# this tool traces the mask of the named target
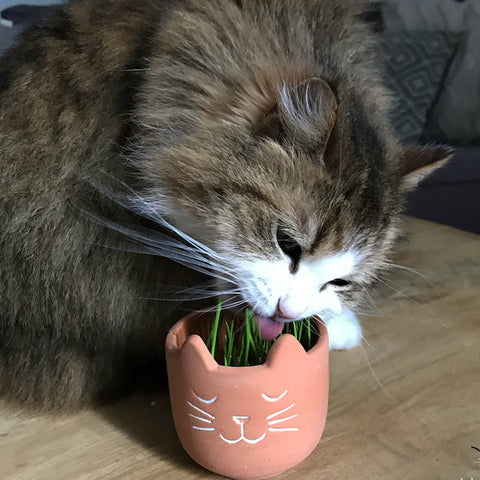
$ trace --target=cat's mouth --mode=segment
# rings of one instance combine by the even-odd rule
[[[260,333],[263,340],[271,341],[277,337],[282,333],[284,326],[284,322],[278,320],[276,316],[268,317],[255,313],[255,320],[260,329]]]

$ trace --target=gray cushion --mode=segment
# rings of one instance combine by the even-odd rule
[[[401,31],[408,30],[460,32],[465,30],[465,12],[470,2],[460,2],[453,0],[384,0],[382,8],[382,12],[385,26],[388,31]]]
[[[450,143],[459,145],[480,144],[480,0],[468,0],[461,2],[453,0],[385,0],[382,9],[386,30],[398,32],[433,31],[463,32],[464,34],[458,45],[458,49],[446,72],[444,83],[436,101],[430,110],[425,128],[424,139]]]
[[[399,31],[397,32],[385,32],[383,36],[383,46],[386,54],[385,75],[386,82],[393,95],[395,104],[391,117],[394,128],[401,141],[405,143],[420,143],[429,110],[440,91],[447,67],[459,38],[459,34],[442,32],[415,32]]]
[[[456,145],[480,144],[480,2],[470,3],[464,15],[468,32],[464,41],[459,46],[458,52],[450,67],[439,98],[431,112],[430,120],[427,124],[425,134],[430,138],[436,140],[443,140]]]

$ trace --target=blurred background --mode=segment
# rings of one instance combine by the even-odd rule
[[[394,94],[396,106],[391,116],[394,126],[402,142],[413,144],[443,143],[457,147],[457,153],[450,163],[421,184],[419,188],[409,196],[407,210],[410,215],[467,230],[480,234],[480,0],[384,0],[371,5],[367,18],[381,37],[385,56],[384,78]],[[38,21],[64,0],[46,0],[26,1],[0,0],[0,54],[14,42],[17,35],[27,26]]]

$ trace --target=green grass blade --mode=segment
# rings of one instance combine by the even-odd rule
[[[244,366],[248,366],[249,364],[249,356],[250,350],[252,343],[252,339],[251,326],[250,322],[247,318],[246,320],[244,332],[245,342],[246,346],[245,349]]]
[[[213,326],[214,320],[210,322],[210,331],[207,339],[206,342],[205,341],[208,350],[211,351],[211,347],[213,339]]]
[[[233,323],[230,323],[226,322],[227,341],[225,345],[225,350],[228,362],[229,363],[225,365],[230,367],[232,360],[233,356],[234,342],[234,335],[235,337]]]
[[[234,333],[232,324],[228,322],[225,322],[226,335],[225,350],[224,348],[225,358],[225,366],[230,366],[232,361],[232,354],[234,338]]]
[[[308,348],[311,348],[311,320],[309,317],[307,320],[307,332],[308,344]]]
[[[215,319],[213,325],[212,332],[213,337],[212,339],[211,354],[215,359],[216,347],[217,339],[219,327],[221,310],[222,308],[222,302],[220,299],[217,308]]]
[[[301,343],[302,340],[302,337],[304,322],[303,318],[302,320],[299,321],[298,334],[298,339]]]
[[[272,344],[272,343],[266,340],[263,343],[263,362],[266,360],[269,350]]]
[[[260,346],[261,349],[262,342],[263,340],[261,336],[261,330],[260,323],[255,321],[254,315],[250,310],[251,320],[254,332],[254,335],[256,339],[256,345]]]
[[[287,324],[286,322],[284,329],[285,327],[285,333],[290,334],[292,334],[292,324],[293,323],[289,322]]]
[[[225,338],[224,345],[225,345],[224,352],[224,365],[227,366],[228,366],[228,355],[227,346],[229,339],[227,334],[225,334]]]

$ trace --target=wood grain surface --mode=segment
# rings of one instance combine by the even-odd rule
[[[404,242],[394,260],[398,264],[415,270],[395,268],[372,300],[378,305],[363,317],[365,344],[348,352],[331,352],[331,382],[330,405],[325,433],[315,452],[299,466],[277,478],[281,480],[394,479],[411,480],[480,480],[480,452],[471,447],[480,447],[480,236],[417,220],[407,220],[409,240]],[[167,392],[138,393],[113,405],[62,416],[34,415],[0,403],[0,478],[11,480],[180,480],[220,478],[195,465],[183,451],[176,437],[171,418]]]

